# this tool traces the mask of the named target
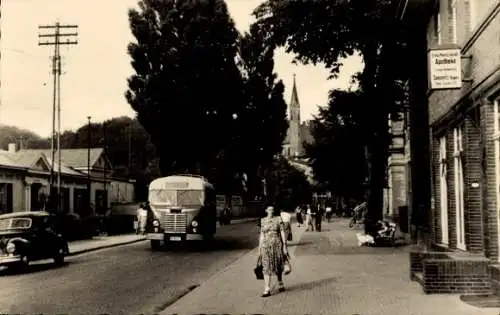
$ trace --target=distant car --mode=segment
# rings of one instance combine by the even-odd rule
[[[32,212],[17,212],[8,214],[0,215],[0,266],[19,267],[24,267],[33,261],[52,258],[55,264],[60,265],[64,264],[65,256],[69,254],[69,249],[66,240],[54,230],[53,216],[46,212],[42,211],[34,211]]]

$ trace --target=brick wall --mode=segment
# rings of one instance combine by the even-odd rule
[[[453,249],[456,248],[457,241],[456,230],[456,212],[455,189],[455,184],[454,180],[455,176],[454,163],[453,157],[454,143],[453,133],[451,128],[446,135],[447,158],[448,172],[447,180],[448,190],[448,203],[449,241],[449,247]]]
[[[484,134],[485,146],[485,177],[483,180],[484,196],[486,197],[484,201],[487,210],[483,212],[484,236],[485,256],[493,260],[498,260],[498,242],[497,219],[497,211],[496,190],[498,186],[496,182],[496,173],[495,164],[496,162],[494,140],[493,142],[494,128],[493,105],[486,103],[481,105],[481,121]]]
[[[424,290],[425,294],[448,293],[463,293],[486,294],[491,293],[491,284],[489,276],[489,265],[487,260],[464,260],[442,259],[425,259],[422,263],[423,270]]]
[[[464,153],[463,165],[464,167],[464,193],[465,209],[464,213],[465,221],[465,238],[467,250],[471,252],[483,252],[483,227],[481,190],[483,186],[473,187],[473,184],[481,184],[481,164],[480,127],[474,122],[471,116],[466,117],[463,129]]]
[[[477,24],[481,23],[489,13],[494,12],[494,17],[485,28],[473,42],[467,42],[471,37],[467,29],[471,29],[465,11],[463,1],[457,0],[457,25],[458,43],[462,48],[462,54],[467,55],[472,54],[472,59],[462,59],[462,65],[463,69],[470,68],[470,77],[474,80],[469,83],[464,83],[462,89],[448,90],[439,90],[433,91],[429,98],[429,120],[431,124],[435,122],[453,107],[456,103],[474,84],[478,83],[494,69],[500,62],[500,54],[498,54],[500,47],[500,7],[497,0],[474,0],[473,4],[476,15]],[[441,24],[443,44],[450,43],[451,37],[451,28],[449,22],[449,12],[448,0],[441,0]],[[428,35],[428,38],[433,39],[429,43],[430,47],[436,47],[436,37]],[[433,32],[433,27],[428,27],[429,32]],[[474,31],[479,30],[476,26]]]

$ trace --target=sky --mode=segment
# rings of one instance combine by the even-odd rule
[[[76,129],[87,122],[87,116],[91,116],[92,122],[100,122],[111,118],[125,115],[133,117],[134,113],[123,95],[127,88],[126,80],[133,72],[126,50],[127,44],[133,40],[129,27],[127,13],[129,9],[137,6],[138,0],[118,0],[114,1],[92,0],[2,0],[1,28],[0,93],[0,124],[11,125],[30,130],[42,136],[48,136],[52,127],[52,111],[53,79],[51,73],[51,57],[53,53],[53,46],[38,46],[39,25],[53,24],[58,21],[62,24],[78,25],[78,44],[61,47],[62,64],[61,89],[61,130]],[[348,89],[351,75],[362,69],[361,59],[356,56],[347,58],[339,78],[334,80],[327,80],[328,72],[323,66],[292,65],[293,56],[280,49],[275,54],[275,70],[285,85],[285,100],[289,103],[294,73],[295,74],[301,110],[301,120],[310,120],[317,111],[317,106],[326,104],[329,90],[333,88]],[[226,0],[231,15],[240,33],[246,31],[253,20],[251,13],[263,0]]]

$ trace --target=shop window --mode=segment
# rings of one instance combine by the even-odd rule
[[[440,215],[441,223],[441,243],[447,245],[448,243],[448,196],[447,173],[447,165],[446,142],[446,136],[444,136],[439,139],[440,150],[439,148],[440,166],[440,175],[439,179],[440,189],[440,209],[441,217]]]

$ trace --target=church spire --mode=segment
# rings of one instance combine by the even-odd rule
[[[298,99],[298,95],[296,85],[296,74],[293,74],[293,85],[291,97],[290,106],[292,108],[300,108],[300,104]]]

